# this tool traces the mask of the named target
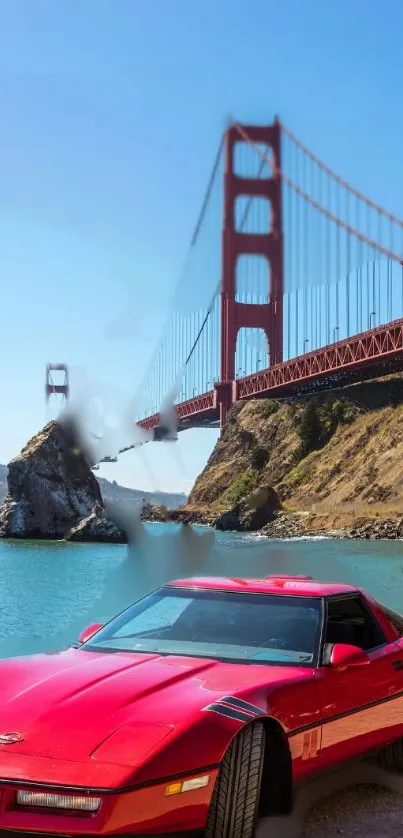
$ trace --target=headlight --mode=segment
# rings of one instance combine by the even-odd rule
[[[17,791],[16,796],[16,801],[18,805],[28,807],[34,806],[37,807],[88,812],[94,813],[99,809],[101,802],[101,798],[97,797],[81,796],[29,791]]]

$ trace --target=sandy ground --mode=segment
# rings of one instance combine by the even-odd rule
[[[293,813],[289,818],[275,819],[268,819],[260,823],[256,838],[323,838],[335,838],[340,835],[349,838],[378,838],[378,836],[389,836],[395,838],[403,835],[403,777],[389,774],[370,763],[364,763],[359,766],[353,766],[309,785],[297,794]]]

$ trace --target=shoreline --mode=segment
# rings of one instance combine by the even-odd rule
[[[150,523],[165,523],[195,525],[211,528],[215,531],[223,531],[249,535],[272,540],[286,540],[322,538],[329,540],[375,540],[396,541],[403,540],[403,516],[357,515],[336,510],[333,514],[319,511],[291,511],[281,510],[274,513],[271,521],[258,529],[216,527],[215,523],[220,516],[207,510],[187,508],[172,510],[155,508],[142,515],[142,521]]]
[[[293,512],[282,510],[274,513],[271,520],[259,529],[244,527],[237,528],[214,526],[219,516],[206,510],[185,508],[170,510],[158,507],[142,511],[140,523],[167,524],[182,526],[197,526],[217,533],[224,532],[252,537],[264,541],[336,540],[351,541],[403,541],[403,517],[358,516],[343,526],[334,526],[343,520],[343,515],[309,511]],[[112,544],[129,545],[131,540],[121,534],[123,538],[110,537],[104,532],[98,538],[94,532],[90,534],[85,532],[81,538],[77,534],[75,538],[54,538],[47,536],[26,537],[17,535],[0,537],[0,542],[57,542],[61,544],[75,543]]]

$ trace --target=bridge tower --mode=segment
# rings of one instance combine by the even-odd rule
[[[68,366],[62,363],[58,364],[54,364],[48,363],[46,367],[45,386],[45,397],[47,402],[49,402],[50,397],[56,395],[61,395],[64,402],[68,400],[69,394],[69,377]],[[64,373],[61,383],[54,383],[52,373],[53,371]]]
[[[215,384],[220,412],[220,427],[224,424],[231,406],[237,398],[237,384],[235,374],[235,357],[238,332],[243,327],[263,329],[267,338],[270,366],[281,363],[283,355],[283,242],[282,215],[281,154],[281,127],[277,118],[272,126],[232,126],[226,131],[225,142],[224,208],[222,240],[221,334],[220,357],[220,381]],[[243,303],[236,301],[236,274],[238,258],[243,255],[262,256],[267,260],[269,281],[267,302],[262,304]],[[270,178],[242,177],[236,174],[234,163],[234,151],[237,143],[247,141],[252,145],[264,145],[271,156],[271,174]],[[267,233],[245,233],[236,229],[235,205],[239,196],[267,198],[270,216]]]

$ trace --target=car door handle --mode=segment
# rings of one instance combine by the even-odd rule
[[[395,670],[402,670],[403,668],[403,660],[396,660],[392,662],[392,665]]]

